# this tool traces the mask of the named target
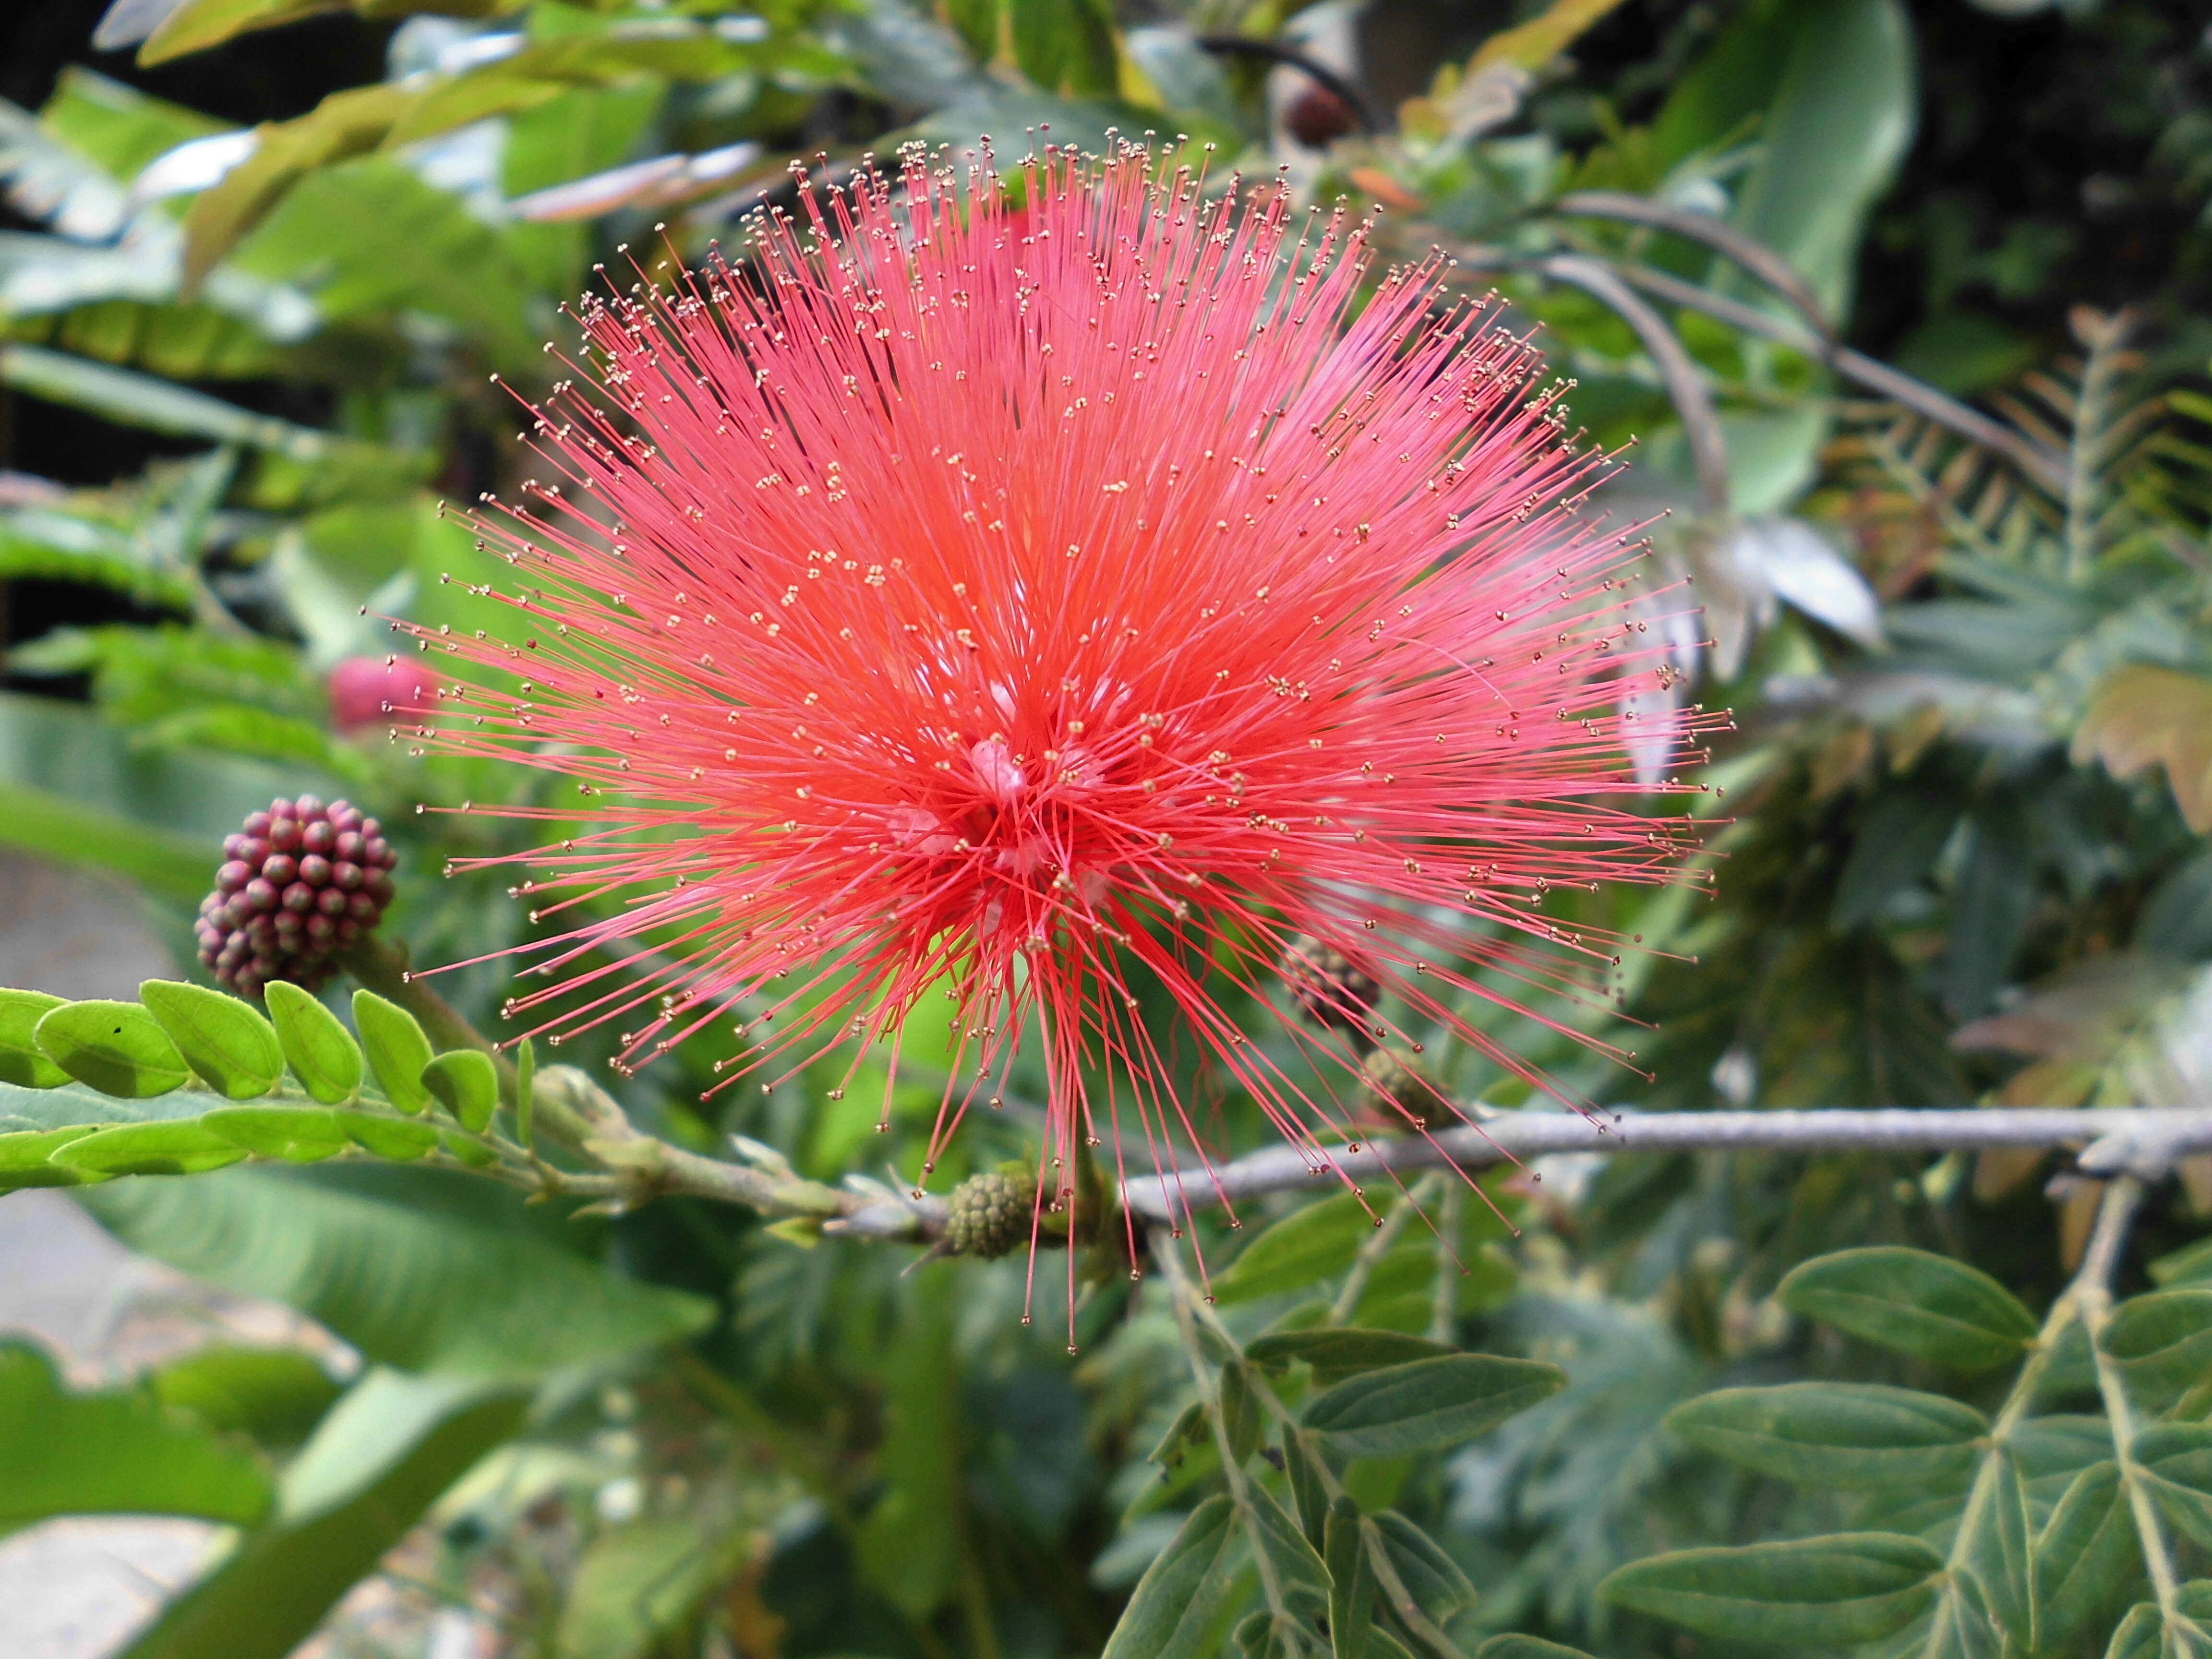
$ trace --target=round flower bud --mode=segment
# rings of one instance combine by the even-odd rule
[[[1030,1232],[1034,1193],[1014,1177],[994,1170],[973,1176],[958,1185],[951,1196],[945,1239],[953,1253],[994,1260],[1004,1256],[1027,1240]]]
[[[1460,1121],[1459,1115],[1427,1076],[1415,1056],[1395,1047],[1379,1048],[1365,1056],[1361,1073],[1371,1102],[1393,1125],[1402,1127],[1418,1126],[1431,1131],[1454,1126]]]
[[[394,658],[354,657],[337,663],[327,682],[334,726],[342,733],[353,734],[419,718],[433,707],[434,695],[424,672],[416,664]],[[336,806],[334,803],[332,819],[334,829],[340,834],[355,826],[337,822]]]
[[[377,924],[394,890],[390,873],[398,858],[375,822],[343,800],[325,804],[310,795],[275,803],[246,819],[242,832],[226,838],[214,890],[202,902],[197,930],[201,960],[221,982],[245,996],[256,997],[274,979],[317,989],[335,970],[335,955]]]
[[[1375,978],[1342,951],[1308,938],[1300,938],[1286,950],[1277,970],[1303,1015],[1316,1024],[1366,1036],[1372,1024],[1381,990]]]
[[[1291,104],[1282,116],[1285,131],[1297,143],[1309,149],[1322,149],[1356,130],[1359,118],[1352,105],[1339,94],[1317,83],[1307,87]]]

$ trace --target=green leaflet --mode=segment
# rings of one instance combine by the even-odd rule
[[[332,1105],[346,1103],[359,1091],[363,1074],[363,1054],[341,1022],[315,998],[295,985],[278,980],[267,987],[264,996],[287,1061],[301,1085],[316,1101]]]
[[[1339,1327],[1277,1333],[1258,1338],[1246,1346],[1245,1353],[1251,1364],[1274,1370],[1301,1361],[1313,1367],[1315,1382],[1327,1387],[1366,1370],[1454,1353],[1450,1346],[1400,1332]]]
[[[1819,1319],[1856,1336],[1960,1372],[1976,1373],[2019,1358],[2037,1332],[2034,1318],[2021,1303],[1987,1273],[1949,1258],[1899,1247],[1872,1247],[1838,1252],[1802,1264],[1785,1277],[1776,1293],[1785,1307],[1805,1316]]]
[[[1235,1539],[1235,1509],[1228,1497],[1217,1494],[1194,1510],[1171,1541],[1144,1574],[1107,1644],[1100,1659],[1209,1659],[1219,1640],[1218,1625],[1231,1584],[1224,1558]]]
[[[149,979],[139,987],[141,1001],[179,1048],[188,1065],[208,1085],[234,1101],[252,1099],[272,1092],[282,1079],[285,1059],[270,1024],[243,1001],[202,986]]]
[[[1564,1387],[1566,1376],[1557,1367],[1532,1361],[1473,1354],[1454,1354],[1367,1371],[1327,1391],[1306,1407],[1303,1420],[1309,1430],[1321,1434],[1332,1449],[1345,1456],[1382,1456],[1444,1448],[1472,1437]]]
[[[40,1017],[34,1032],[39,1046],[69,1075],[104,1094],[137,1100],[171,1092],[190,1082],[191,1073],[178,1048],[150,1013],[137,1004],[102,1000],[63,1004]]]
[[[1356,1194],[1345,1193],[1300,1208],[1259,1232],[1242,1250],[1228,1269],[1213,1280],[1212,1289],[1217,1301],[1225,1304],[1309,1287],[1349,1267],[1375,1226]]]
[[[487,1129],[498,1106],[498,1074],[489,1056],[476,1049],[460,1049],[437,1056],[421,1071],[421,1085],[461,1126],[473,1134]]]
[[[63,1005],[64,999],[33,990],[0,988],[0,1082],[21,1087],[44,1089],[57,1087],[69,1081],[70,1076],[37,1044],[34,1032],[44,1014]]]
[[[2139,1538],[2116,1464],[2109,1460],[2092,1465],[2075,1476],[2047,1520],[2036,1543],[2039,1636],[2047,1644],[2062,1643],[2096,1615],[2107,1610],[2141,1576],[2142,1565]]]
[[[1905,1628],[1933,1607],[1944,1566],[1943,1557],[1922,1540],[1889,1534],[1846,1534],[1791,1542],[1684,1551],[1648,1558],[1618,1569],[1599,1585],[1599,1595],[1613,1604],[1723,1639],[1822,1650],[1875,1641]]]
[[[1847,1490],[1903,1483],[1923,1488],[1962,1490],[1973,1476],[1979,1439],[1990,1426],[1982,1413],[1943,1397],[1875,1384],[1802,1382],[1768,1388],[1719,1390],[1684,1403],[1668,1414],[1665,1425],[1680,1439],[1767,1475],[1808,1487]]]

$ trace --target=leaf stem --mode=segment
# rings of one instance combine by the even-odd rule
[[[1251,1544],[1253,1557],[1276,1634],[1294,1650],[1303,1651],[1304,1633],[1290,1611],[1281,1581],[1262,1536],[1262,1525],[1250,1495],[1249,1478],[1236,1455],[1223,1407],[1218,1372],[1211,1369],[1198,1334],[1200,1304],[1182,1264],[1178,1243],[1169,1229],[1155,1226],[1149,1234],[1152,1253],[1170,1285],[1171,1305],[1178,1334],[1196,1389],[1205,1403],[1229,1491]],[[1256,1378],[1251,1379],[1255,1395],[1266,1386]],[[1216,1322],[1209,1322],[1224,1341],[1230,1340]]]
[[[2078,1305],[2094,1358],[2100,1392],[2111,1427],[2116,1462],[2124,1487],[2156,1604],[2179,1659],[2196,1659],[2200,1628],[2179,1610],[2177,1597],[2180,1579],[2157,1509],[2133,1452],[2136,1432],[2134,1410],[2118,1367],[2105,1348],[2102,1336],[2112,1314],[2112,1280],[2122,1246],[2144,1194],[2141,1182],[2124,1175],[2106,1185],[2080,1270],[2068,1294]]]

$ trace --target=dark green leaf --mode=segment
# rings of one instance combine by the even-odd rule
[[[1265,1229],[1254,1237],[1212,1287],[1218,1302],[1230,1304],[1310,1287],[1317,1281],[1348,1268],[1373,1231],[1374,1223],[1355,1194],[1346,1193],[1304,1207]]]
[[[195,1119],[121,1125],[97,1130],[57,1147],[49,1160],[58,1166],[99,1176],[201,1174],[242,1161],[247,1151],[207,1128]]]
[[[2127,1299],[2118,1307],[2099,1339],[2102,1349],[2120,1365],[2131,1387],[2173,1393],[2187,1389],[2212,1373],[2212,1289],[2182,1288],[2150,1293]]]
[[[2142,1563],[2137,1532],[2116,1464],[2108,1460],[2083,1469],[2075,1477],[2046,1522],[2036,1546],[2039,1636],[2047,1644],[2063,1644],[2140,1578]]]
[[[1329,1581],[1328,1617],[1333,1659],[1363,1659],[1366,1653],[1375,1599],[1375,1576],[1366,1558],[1358,1508],[1348,1497],[1340,1496],[1332,1503],[1326,1523],[1324,1559]]]
[[[2132,1453],[2158,1505],[2173,1524],[2207,1547],[2212,1547],[2212,1424],[2171,1423],[2152,1425],[2136,1438]]]
[[[2149,1264],[2148,1272],[2154,1281],[2161,1285],[2174,1285],[2212,1279],[2212,1238],[2207,1238],[2158,1259]]]
[[[184,1515],[248,1525],[266,1513],[272,1498],[268,1483],[251,1455],[218,1441],[206,1428],[137,1393],[70,1394],[48,1356],[27,1342],[0,1342],[0,1534],[58,1515],[98,1513]]]
[[[477,1049],[461,1049],[438,1055],[422,1069],[421,1085],[471,1133],[480,1133],[489,1127],[498,1104],[498,1077],[490,1056]]]
[[[155,1397],[167,1405],[188,1411],[216,1429],[247,1434],[264,1445],[291,1446],[305,1438],[342,1391],[319,1364],[305,1354],[295,1350],[216,1346],[198,1349],[155,1370],[147,1380]]]
[[[1167,1547],[1144,1574],[1107,1644],[1101,1659],[1209,1659],[1219,1638],[1216,1626],[1230,1589],[1231,1574],[1224,1570],[1224,1557],[1233,1540],[1234,1506],[1227,1497],[1217,1495],[1194,1509]]]
[[[521,1391],[451,1378],[416,1379],[372,1370],[331,1410],[286,1474],[278,1516],[246,1536],[214,1571],[167,1605],[118,1659],[283,1659],[309,1636],[338,1598],[369,1572],[455,1480],[521,1425],[528,1398]]]
[[[1450,1354],[1455,1351],[1448,1346],[1403,1333],[1352,1328],[1327,1328],[1317,1329],[1284,1332],[1261,1337],[1247,1345],[1246,1355],[1253,1364],[1267,1369],[1280,1369],[1295,1361],[1311,1365],[1316,1383],[1326,1387],[1364,1370]]]
[[[1371,1518],[1401,1580],[1424,1614],[1438,1627],[1448,1627],[1453,1619],[1474,1606],[1479,1597],[1476,1589],[1455,1560],[1415,1524],[1394,1510],[1383,1510]]]
[[[1249,1461],[1261,1443],[1266,1425],[1265,1415],[1252,1390],[1246,1369],[1233,1359],[1222,1366],[1219,1381],[1219,1407],[1222,1427],[1229,1441],[1231,1462],[1240,1465]]]
[[[25,1188],[70,1186],[107,1178],[101,1175],[53,1164],[50,1158],[56,1151],[94,1132],[88,1126],[47,1130],[20,1131],[0,1134],[0,1194]]]
[[[1525,1635],[1509,1633],[1489,1638],[1475,1651],[1475,1659],[1591,1659],[1582,1650]]]
[[[417,1159],[438,1147],[441,1133],[433,1127],[409,1120],[386,1117],[376,1113],[340,1109],[331,1114],[349,1139],[379,1158],[402,1162]]]
[[[34,1034],[40,1047],[70,1076],[102,1093],[126,1099],[138,1099],[173,1092],[191,1080],[191,1073],[174,1044],[150,1014],[136,1004],[109,1000],[88,1000],[55,1007],[40,1018]]]
[[[2034,1318],[2009,1291],[1984,1273],[1947,1257],[1899,1247],[1871,1247],[1838,1252],[1805,1262],[1784,1278],[1777,1296],[1791,1311],[1834,1325],[1851,1334],[1960,1372],[1976,1373],[2020,1358],[2037,1334]]]
[[[1833,926],[1846,932],[1872,921],[1893,896],[1922,879],[1932,867],[1952,832],[1958,816],[1958,803],[1946,797],[1908,792],[1889,795],[1875,802],[1856,827],[1851,849],[1838,884]]]
[[[717,1552],[692,1516],[678,1516],[644,1519],[604,1531],[586,1547],[565,1589],[553,1651],[569,1659],[637,1659],[649,1652],[666,1652],[661,1641],[691,1616],[723,1565]]]
[[[362,1053],[338,1018],[306,990],[279,980],[266,987],[264,999],[285,1056],[295,1077],[312,1097],[325,1104],[334,1105],[349,1101],[360,1090],[363,1069]]]
[[[1993,1465],[1981,1524],[1965,1564],[1985,1594],[1988,1614],[2017,1651],[2030,1652],[2036,1649],[2037,1613],[2036,1562],[2032,1543],[2035,1534],[2026,1489],[2018,1462],[2005,1447],[1992,1451]]]
[[[325,1109],[302,1107],[261,1107],[243,1106],[214,1109],[199,1119],[201,1125],[222,1139],[256,1155],[301,1163],[317,1162],[337,1155],[348,1148],[349,1138],[336,1113]]]
[[[2106,1659],[2178,1659],[2163,1639],[2164,1622],[2160,1610],[2154,1602],[2142,1602],[2132,1606],[2116,1629],[2106,1650]]]
[[[431,1097],[422,1081],[424,1068],[430,1064],[434,1051],[427,1035],[413,1016],[396,1004],[365,988],[353,993],[352,1007],[363,1051],[387,1100],[402,1112],[417,1115],[428,1108]]]
[[[1989,1419],[1971,1407],[1943,1397],[1876,1384],[1802,1382],[1774,1387],[1718,1390],[1678,1406],[1665,1419],[1668,1431],[1693,1445],[1770,1476],[1808,1487],[1847,1490],[1900,1483],[1941,1489],[1962,1489],[1973,1476],[1978,1439],[1989,1431]]]
[[[1365,1372],[1326,1392],[1306,1406],[1303,1419],[1308,1429],[1322,1434],[1330,1449],[1346,1456],[1379,1456],[1442,1449],[1470,1438],[1562,1388],[1566,1377],[1557,1367],[1536,1362],[1475,1354],[1454,1354]]]
[[[1893,1534],[1841,1534],[1791,1542],[1676,1552],[1636,1561],[1613,1572],[1597,1589],[1603,1600],[1717,1638],[1789,1647],[1828,1649],[1874,1642],[1903,1629],[1928,1613],[1936,1601],[1944,1559],[1925,1541]]]
[[[1194,1401],[1185,1407],[1148,1456],[1148,1461],[1169,1468],[1178,1467],[1194,1448],[1209,1443],[1210,1425],[1205,1401]]]
[[[202,1079],[233,1100],[253,1099],[272,1092],[282,1079],[285,1062],[274,1030],[264,1018],[240,1000],[204,987],[181,982],[149,980],[140,984],[140,998]]]
[[[627,1279],[544,1241],[522,1224],[518,1199],[512,1220],[499,1227],[451,1212],[451,1183],[465,1178],[365,1165],[347,1186],[284,1170],[240,1169],[196,1182],[118,1183],[90,1189],[83,1195],[96,1218],[130,1246],[230,1289],[279,1300],[319,1320],[375,1362],[422,1370],[503,1377],[530,1377],[558,1367],[606,1358],[697,1331],[713,1318],[713,1305],[696,1297]]]
[[[1254,1550],[1269,1563],[1283,1591],[1285,1606],[1310,1629],[1317,1629],[1329,1610],[1330,1577],[1318,1552],[1264,1486],[1248,1484],[1244,1492],[1249,1504],[1245,1520]]]
[[[22,1087],[47,1090],[70,1081],[68,1074],[37,1045],[34,1031],[42,1016],[64,1003],[64,998],[31,990],[0,988],[0,1081]]]
[[[1323,1537],[1329,1501],[1321,1454],[1305,1432],[1286,1427],[1281,1434],[1281,1450],[1297,1514],[1308,1538],[1317,1548]]]

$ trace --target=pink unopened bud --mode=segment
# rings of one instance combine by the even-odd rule
[[[428,712],[434,695],[423,671],[416,664],[393,658],[353,657],[339,662],[327,681],[334,726],[342,733],[351,733],[370,727],[396,724]]]

